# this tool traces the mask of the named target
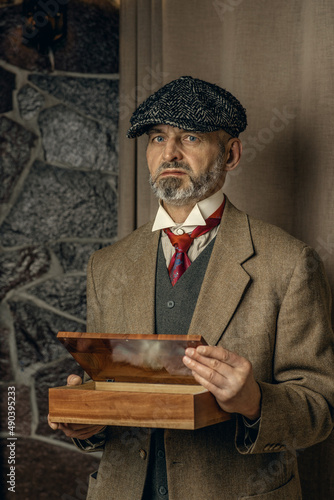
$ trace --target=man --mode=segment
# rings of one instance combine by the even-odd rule
[[[314,251],[278,228],[254,219],[237,210],[224,195],[221,189],[227,173],[237,167],[243,150],[239,135],[247,126],[245,110],[231,94],[213,84],[189,77],[183,77],[168,84],[147,99],[133,114],[128,134],[130,138],[148,133],[147,157],[151,187],[161,201],[156,218],[113,246],[100,250],[91,257],[88,270],[88,332],[201,334],[209,345],[186,350],[183,361],[198,382],[212,392],[221,408],[235,415],[230,421],[194,431],[170,430],[146,430],[111,427],[49,424],[62,429],[84,450],[105,449],[99,471],[91,477],[88,499],[144,500],[168,498],[172,500],[260,499],[301,500],[295,450],[309,446],[326,438],[333,427],[334,383],[333,338],[330,323],[330,295],[322,265]],[[69,383],[82,383],[78,377],[71,376]]]

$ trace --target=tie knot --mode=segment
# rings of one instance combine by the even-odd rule
[[[169,229],[164,229],[164,231],[168,236],[172,245],[179,251],[182,252],[187,253],[194,239],[205,234],[218,225],[219,225],[222,215],[224,207],[224,201],[220,206],[211,216],[206,219],[206,224],[203,226],[198,226],[194,229],[190,235],[186,233],[180,235],[176,235]]]
[[[187,252],[191,245],[193,240],[189,234],[185,233],[181,235],[175,235],[170,229],[166,229],[163,231],[165,231],[169,238],[172,245],[179,251],[187,253]]]
[[[187,253],[194,239],[203,235],[218,225],[220,222],[224,207],[224,200],[219,208],[209,217],[206,220],[206,225],[202,226],[197,226],[190,235],[186,233],[179,235],[174,234],[170,229],[164,229],[164,231],[167,235],[171,243],[175,248],[176,250],[169,264],[168,269],[172,285],[174,286],[178,280],[191,264],[190,260]]]

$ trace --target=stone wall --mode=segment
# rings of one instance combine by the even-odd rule
[[[19,500],[43,499],[72,500],[85,498],[88,483],[87,476],[98,466],[99,454],[86,455],[79,452],[61,432],[54,432],[47,426],[48,388],[65,384],[67,375],[82,372],[56,339],[57,331],[85,331],[85,277],[88,258],[93,251],[115,241],[117,229],[117,185],[118,59],[118,7],[112,0],[68,0],[68,29],[66,43],[44,55],[22,44],[22,6],[20,2],[2,1],[0,11],[0,174],[0,363],[2,472],[0,497],[4,499],[12,498],[8,482],[10,450],[7,444],[13,442],[15,450],[15,498]],[[8,388],[15,393],[15,435],[8,439]]]

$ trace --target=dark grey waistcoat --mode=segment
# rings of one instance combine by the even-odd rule
[[[211,254],[215,239],[215,237],[195,260],[178,281],[174,287],[171,284],[161,243],[159,244],[156,273],[155,302],[155,334],[181,334],[186,335],[188,331],[206,270]],[[151,445],[149,457],[149,465],[143,500],[168,500],[168,489],[165,457],[164,436],[164,429],[154,429],[152,433]]]

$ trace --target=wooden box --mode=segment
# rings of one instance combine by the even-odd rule
[[[170,335],[137,335],[59,332],[57,337],[91,378],[92,380],[79,386],[63,386],[49,389],[49,413],[52,422],[77,423],[180,429],[195,429],[218,423],[230,419],[231,415],[223,411],[218,405],[213,395],[197,383],[188,368],[183,364],[182,360],[186,348],[206,344],[202,336]]]

